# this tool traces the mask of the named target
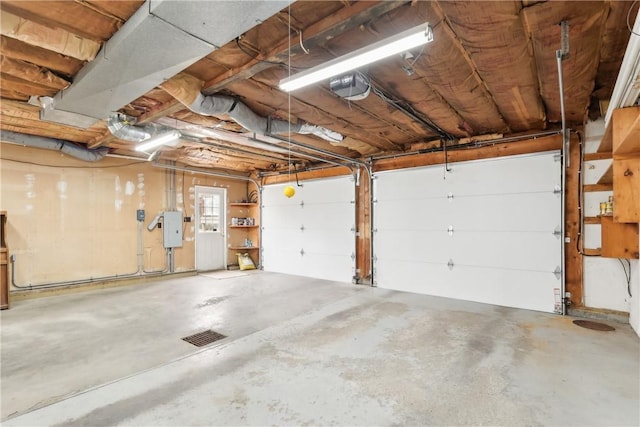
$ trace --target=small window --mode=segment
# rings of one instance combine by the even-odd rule
[[[199,197],[199,211],[200,215],[199,228],[199,232],[219,232],[221,227],[220,224],[220,208],[221,204],[220,195],[216,194],[201,194]]]

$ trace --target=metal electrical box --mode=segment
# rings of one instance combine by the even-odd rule
[[[163,240],[164,248],[169,248],[182,247],[183,234],[182,233],[182,212],[165,211],[163,214],[162,226],[163,232]]]

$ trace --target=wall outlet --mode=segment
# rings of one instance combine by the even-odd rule
[[[186,224],[187,223],[191,222],[191,217],[189,216],[185,216],[183,220]]]

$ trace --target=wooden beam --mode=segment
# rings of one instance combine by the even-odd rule
[[[565,252],[565,285],[566,291],[571,293],[571,302],[572,306],[580,306],[584,305],[583,296],[583,257],[580,253],[576,244],[580,230],[580,225],[579,194],[580,176],[579,172],[580,166],[580,145],[577,137],[574,133],[570,139],[569,150],[569,161],[570,167],[565,169],[565,236],[562,238],[567,239],[564,244]]]
[[[588,153],[584,154],[584,158],[583,156],[584,161],[590,161],[603,160],[612,159],[612,153],[610,152],[596,152],[594,153]]]
[[[514,142],[498,143],[477,148],[468,149],[452,150],[447,152],[447,160],[452,163],[456,162],[488,158],[499,157],[555,150],[560,149],[562,145],[562,138],[558,135],[553,135],[535,139],[531,139]],[[373,165],[375,172],[406,168],[441,164],[445,162],[444,153],[443,151],[436,152],[376,160]]]
[[[614,156],[637,153],[640,154],[640,106],[615,109],[612,116],[613,134],[613,149],[612,151]]]
[[[10,75],[18,79],[30,82],[30,83],[52,89],[61,90],[69,86],[70,82],[56,75],[50,71],[34,64],[0,55],[0,66],[3,74]]]
[[[356,261],[357,275],[362,282],[371,284],[371,223],[370,200],[371,190],[369,176],[367,172],[362,168],[360,178],[360,184],[357,188],[356,193],[356,224],[358,234],[356,238]]]
[[[310,171],[303,171],[298,173],[298,180],[302,181],[305,180],[350,175],[351,171],[345,167],[334,167],[332,168],[322,169]],[[284,174],[280,175],[264,176],[261,181],[262,185],[276,184],[289,182],[291,179],[288,174]],[[293,173],[291,178],[295,179]]]
[[[585,248],[587,249],[583,249],[583,251],[584,255],[589,256],[601,256],[601,249],[599,248]]]
[[[613,182],[614,200],[613,217],[614,221],[624,223],[640,223],[640,155],[625,159],[616,159],[613,163]]]
[[[328,40],[353,28],[357,27],[407,3],[406,1],[391,0],[374,2],[366,1],[358,2],[342,9],[303,30],[304,42],[307,49],[315,48]],[[203,90],[204,94],[212,94],[221,90],[231,83],[240,80],[244,80],[273,65],[262,61],[279,62],[284,62],[290,54],[294,55],[303,52],[299,45],[298,34],[282,40],[272,49],[264,55],[260,55],[255,59],[250,60],[241,66],[229,70],[205,83]],[[288,51],[291,45],[291,52]]]
[[[589,192],[608,191],[613,191],[613,185],[611,184],[588,184],[583,187],[584,192]]]
[[[68,76],[73,76],[83,67],[83,62],[77,59],[59,54],[36,46],[32,46],[22,41],[1,35],[0,38],[0,50],[3,55],[11,58],[28,62],[33,64],[37,64],[48,69],[61,73]]]
[[[584,217],[584,224],[596,225],[601,223],[601,219],[600,216],[595,216],[597,217]]]

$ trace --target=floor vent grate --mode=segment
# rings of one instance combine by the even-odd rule
[[[212,343],[219,340],[226,338],[226,336],[212,330],[207,330],[183,338],[181,339],[185,341],[198,347],[201,347]]]
[[[586,328],[599,331],[613,331],[616,329],[615,328],[606,324],[598,322],[587,320],[574,320],[573,323],[584,328]]]

